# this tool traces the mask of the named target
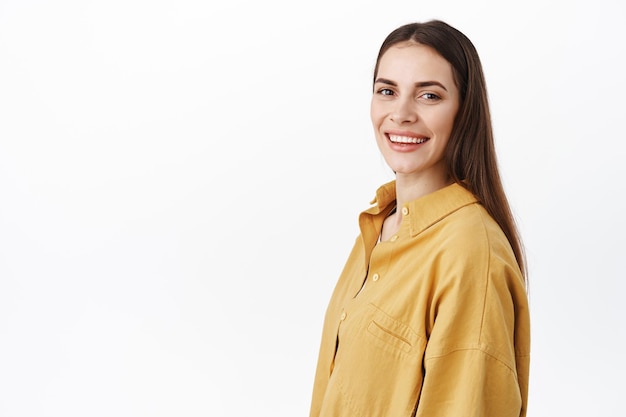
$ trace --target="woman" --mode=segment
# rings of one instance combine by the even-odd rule
[[[315,380],[310,416],[319,417],[412,416],[517,417],[526,415],[529,362],[530,334],[524,259],[521,242],[498,173],[483,69],[473,44],[461,33],[440,20],[406,25],[391,32],[381,46],[375,67],[371,115],[378,148],[395,175],[395,180],[379,188],[371,207],[359,215],[359,235],[333,293],[326,314]]]

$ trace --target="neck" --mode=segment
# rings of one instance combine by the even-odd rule
[[[397,207],[401,207],[408,202],[414,200],[450,185],[453,181],[447,176],[440,178],[426,178],[416,179],[409,176],[398,174],[396,177],[396,197]]]

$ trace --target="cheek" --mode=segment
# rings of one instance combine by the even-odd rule
[[[383,121],[385,112],[384,105],[373,98],[370,105],[370,118],[374,126],[379,126]]]
[[[456,111],[450,111],[441,117],[438,124],[437,128],[440,134],[448,137],[452,132],[456,115]]]
[[[447,137],[448,136],[449,136],[453,130],[454,118],[450,118],[450,119],[446,121],[446,122],[442,128],[442,131],[444,131]]]
[[[372,104],[370,108],[370,119],[373,125],[376,126],[378,117],[377,116],[377,112],[375,106]]]

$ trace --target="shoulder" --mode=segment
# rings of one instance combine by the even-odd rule
[[[448,249],[470,254],[476,251],[512,251],[507,239],[502,230],[495,220],[491,217],[484,207],[478,203],[466,205],[451,213],[440,221],[436,228],[437,235],[443,242]]]
[[[474,203],[462,207],[441,220],[432,230],[432,236],[438,243],[439,252],[438,265],[448,272],[444,276],[451,278],[463,276],[463,282],[469,283],[478,280],[496,280],[513,275],[518,280],[521,276],[515,256],[510,244],[503,231],[482,205]]]

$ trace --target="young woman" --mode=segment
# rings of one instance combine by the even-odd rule
[[[485,84],[480,59],[470,39],[441,20],[405,25],[393,31],[382,44],[375,67],[371,115],[377,144],[387,164],[395,172],[395,180],[379,188],[371,207],[359,214],[360,232],[327,308],[313,392],[310,417],[396,417],[409,416],[518,417],[526,415],[529,365],[530,333],[523,249],[498,172]]]

